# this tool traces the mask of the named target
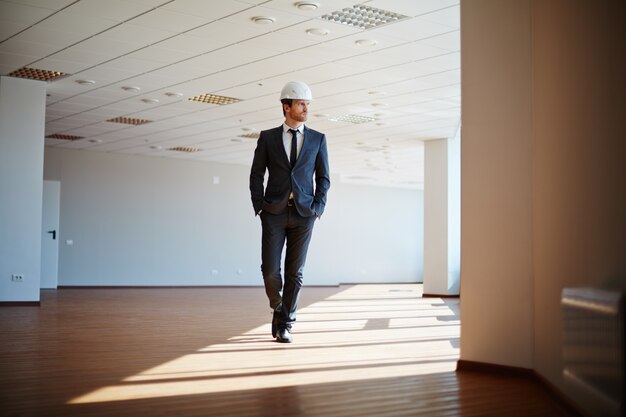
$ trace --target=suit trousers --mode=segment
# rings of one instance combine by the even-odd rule
[[[305,262],[316,216],[303,217],[299,214],[294,206],[290,204],[282,214],[273,214],[265,211],[261,212],[262,228],[262,263],[261,268],[263,275],[265,289],[271,308],[280,311],[278,318],[279,326],[291,329],[291,324],[295,322],[300,290],[302,285]],[[281,257],[286,242],[284,273],[284,285],[281,275]]]

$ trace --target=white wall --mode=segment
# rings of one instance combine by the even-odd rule
[[[45,104],[46,83],[9,77],[0,77],[0,301],[39,301],[41,242],[41,212],[42,204]],[[11,274],[21,274],[25,277],[22,283],[11,282]]]
[[[534,136],[533,140],[534,288],[535,327],[534,342],[534,365],[539,373],[558,387],[563,387],[562,373],[562,316],[560,298],[562,288],[587,286],[626,292],[626,154],[624,127],[624,114],[626,107],[626,65],[625,30],[626,2],[621,0],[581,1],[554,0],[547,2],[535,0],[533,4],[533,72]],[[597,409],[589,411],[594,415],[608,415]]]
[[[424,231],[425,240],[424,247],[424,294],[431,295],[458,295],[460,284],[460,132],[454,138],[431,140],[425,141],[425,150]]]
[[[61,181],[61,203],[59,285],[262,285],[260,266],[260,219],[254,216],[248,189],[249,167],[242,166],[47,148],[45,162],[45,179]],[[305,272],[305,284],[325,285],[352,282],[414,282],[422,280],[423,196],[422,191],[348,185],[333,181],[329,195],[327,209],[315,227]],[[213,184],[213,176],[220,176],[220,184]],[[67,245],[66,240],[73,240],[73,245]]]
[[[533,345],[532,218],[532,109],[531,12],[530,1],[508,0],[486,0],[478,2],[461,2],[462,75],[461,212],[461,314],[463,322],[461,344],[461,359],[529,368],[533,367]]]
[[[620,0],[591,1],[486,0],[461,3],[462,50],[462,134],[462,318],[461,359],[533,369],[592,416],[603,413],[568,391],[562,377],[563,326],[560,299],[562,288],[587,286],[626,292],[626,163],[623,116],[626,105],[626,51],[624,47],[626,3]]]

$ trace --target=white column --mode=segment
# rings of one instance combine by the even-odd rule
[[[40,282],[42,203],[46,83],[42,82],[2,76],[0,80],[0,247],[0,302],[12,301],[39,302]],[[23,277],[22,282],[12,280],[13,274]]]
[[[458,133],[456,138],[425,141],[425,175],[424,198],[424,295],[459,295],[460,247],[460,139]]]

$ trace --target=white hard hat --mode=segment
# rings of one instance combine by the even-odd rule
[[[307,84],[301,81],[289,81],[283,88],[280,96],[280,100],[289,99],[312,100],[312,94],[310,89]]]

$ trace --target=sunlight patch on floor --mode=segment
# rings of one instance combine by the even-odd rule
[[[300,310],[294,330],[294,344],[278,344],[271,339],[269,323],[233,337],[224,343],[211,345],[124,379],[119,384],[101,388],[71,400],[71,404],[129,400],[161,397],[212,393],[380,378],[418,375],[454,371],[459,354],[458,343],[460,323],[455,312],[457,301],[444,302],[437,298],[421,298],[422,285],[399,284],[395,285],[356,285]]]

